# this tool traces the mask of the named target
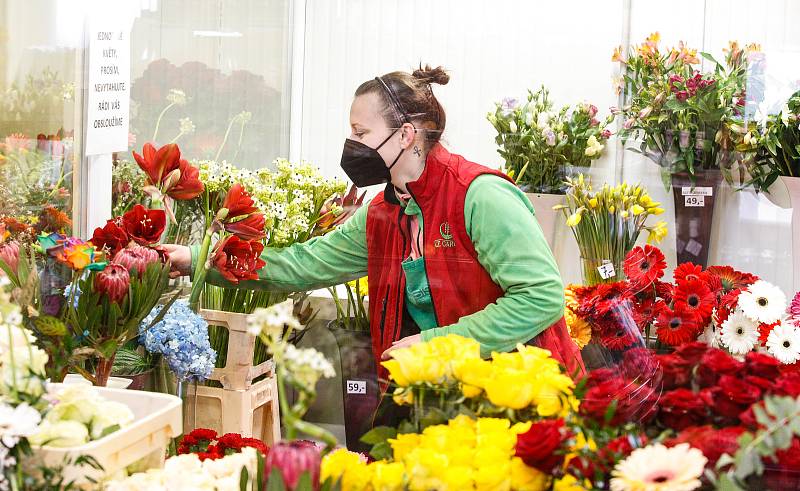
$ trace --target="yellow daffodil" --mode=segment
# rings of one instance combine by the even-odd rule
[[[594,198],[590,198],[588,202],[589,206],[589,207],[593,209],[597,207],[598,201],[596,197],[592,197]]]
[[[664,209],[659,207],[656,207],[649,210],[649,213],[656,216],[659,215],[663,214],[665,210]]]
[[[629,213],[627,210],[623,210],[620,214],[621,218],[626,219],[628,218],[630,214]]]
[[[576,212],[568,217],[566,224],[570,227],[574,227],[578,225],[580,223],[581,219],[581,213]]]
[[[645,208],[637,204],[631,208],[632,215],[636,216],[640,215],[646,211]]]
[[[656,225],[649,229],[649,235],[647,241],[649,243],[657,243],[664,239],[668,232],[667,225],[665,221],[659,221]]]
[[[362,297],[368,295],[368,280],[367,276],[359,279],[348,282],[347,284]]]

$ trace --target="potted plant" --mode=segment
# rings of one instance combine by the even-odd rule
[[[603,154],[606,142],[611,135],[607,127],[614,119],[610,115],[602,124],[597,118],[597,107],[584,102],[573,108],[567,105],[556,111],[546,88],[542,87],[536,92],[528,91],[527,103],[521,104],[514,98],[507,98],[496,104],[495,111],[488,114],[487,118],[498,133],[495,139],[507,173],[530,198],[536,212],[537,219],[551,248],[554,246],[557,219],[552,207],[562,203],[565,190],[564,180],[571,172],[571,168],[586,169]]]
[[[340,299],[336,288],[329,289],[336,306],[337,318],[328,324],[338,344],[341,366],[343,404],[347,447],[351,450],[365,452],[369,447],[359,440],[371,427],[372,417],[377,407],[379,398],[379,388],[371,341],[368,313],[368,279],[364,277],[342,285],[346,295],[346,303]]]
[[[723,175],[731,181],[731,170],[739,160],[735,146],[736,135],[730,131],[731,125],[741,116],[745,103],[746,53],[735,43],[730,44],[724,65],[707,53],[700,54],[714,66],[713,72],[701,73],[697,68],[700,62],[696,50],[688,48],[682,43],[666,52],[659,51],[659,33],[654,33],[640,45],[634,46],[625,58],[618,47],[611,60],[621,63],[622,73],[619,89],[625,92],[626,104],[621,111],[624,121],[620,136],[625,145],[634,140],[639,144],[628,149],[647,156],[661,167],[661,177],[667,190],[672,188],[675,205],[677,263],[690,262],[706,265],[710,246],[714,201]],[[758,51],[757,45],[750,45],[746,51]]]

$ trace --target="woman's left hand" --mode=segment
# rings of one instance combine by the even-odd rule
[[[405,348],[409,347],[422,341],[420,334],[410,336],[406,337],[394,342],[392,346],[383,352],[382,356],[382,360],[386,360],[390,358],[391,352],[396,349]]]

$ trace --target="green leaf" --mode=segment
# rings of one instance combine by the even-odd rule
[[[116,424],[105,428],[101,433],[100,439],[101,438],[117,431],[121,428],[120,425]]]
[[[267,484],[266,491],[285,491],[286,487],[281,474],[277,468],[273,467],[269,475],[269,478]]]
[[[241,468],[239,486],[240,491],[248,491],[249,484],[250,482],[249,473],[246,466]]]
[[[310,473],[307,471],[302,473],[294,490],[301,491],[314,491],[314,487],[312,485],[312,481]]]
[[[380,426],[374,428],[365,434],[360,439],[361,442],[371,445],[374,445],[386,441],[391,438],[396,438],[398,432],[395,428],[384,426]]]
[[[370,455],[376,460],[389,460],[392,456],[392,449],[388,441],[384,441],[373,446],[370,451]]]
[[[721,475],[717,484],[717,491],[744,491],[746,490],[737,483],[732,476],[727,473]]]

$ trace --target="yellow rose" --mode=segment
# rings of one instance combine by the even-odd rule
[[[393,399],[396,404],[400,406],[405,405],[413,405],[414,397],[413,392],[410,388],[406,387],[399,387],[395,389],[393,395]]]
[[[511,487],[516,491],[542,491],[548,488],[548,476],[536,469],[528,466],[518,457],[514,457],[511,462]]]
[[[445,489],[452,490],[460,490],[473,489],[474,485],[474,470],[468,466],[460,465],[455,465],[447,468],[442,476],[442,480],[445,485]]]
[[[466,384],[461,384],[461,390],[463,396],[470,399],[475,398],[479,396],[483,393],[483,389],[479,387]]]
[[[350,452],[345,449],[339,449],[325,456],[322,461],[320,471],[320,479],[323,482],[330,478],[333,481],[343,479],[346,474],[354,471],[358,473],[362,471],[361,467],[366,467],[357,453]]]
[[[488,361],[477,358],[465,359],[453,364],[455,378],[467,385],[482,388],[485,384],[492,371],[492,363]]]
[[[476,425],[475,420],[464,414],[460,414],[448,422],[448,426],[452,428],[457,429],[461,431],[470,431],[474,436]]]
[[[389,376],[391,380],[395,382],[398,386],[403,387],[407,387],[410,383],[409,379],[403,374],[401,366],[399,361],[395,360],[388,360],[381,363],[389,372]]]
[[[393,359],[382,363],[390,372],[390,376],[402,387],[422,382],[441,383],[445,377],[447,360],[432,354],[427,343],[420,343],[407,348],[398,349],[391,352]],[[390,363],[394,360],[398,363]]]
[[[586,480],[585,483],[585,487],[579,482],[577,478],[569,474],[568,474],[563,477],[554,481],[553,491],[585,491],[591,488],[591,483]]]
[[[497,491],[511,490],[510,467],[510,460],[498,462],[485,462],[478,466],[474,477],[476,490]]]
[[[521,409],[527,407],[531,402],[534,396],[534,386],[531,380],[531,374],[525,371],[511,368],[502,368],[495,371],[492,383],[485,388],[488,399],[495,405],[512,409]]]
[[[537,407],[537,411],[541,416],[550,417],[548,416],[563,415],[564,410],[568,411],[569,407],[566,403],[566,396],[571,395],[574,383],[567,375],[560,374],[544,374],[537,378],[535,385],[535,392],[533,400]]]
[[[389,439],[388,441],[392,448],[395,461],[403,461],[409,453],[410,453],[420,445],[420,435],[411,433],[409,434],[398,434],[395,439]]]
[[[391,463],[380,461],[369,465],[373,468],[371,484],[374,491],[389,491],[402,490],[404,484],[405,468],[403,464],[398,462]]]

